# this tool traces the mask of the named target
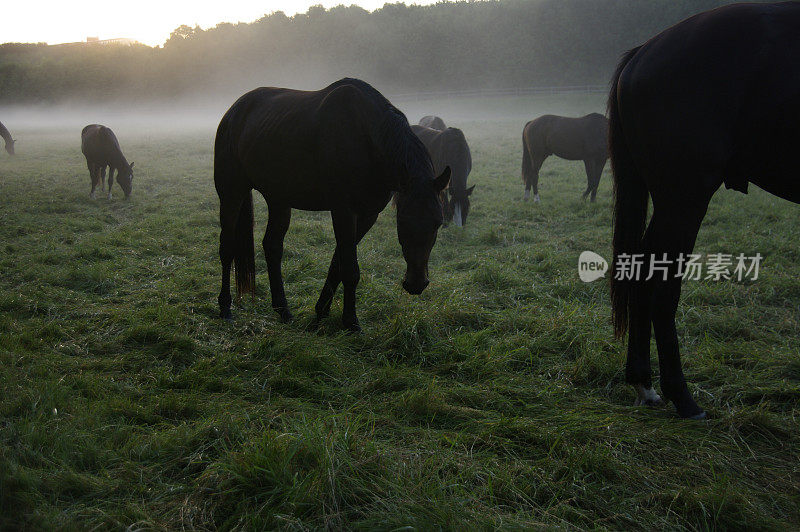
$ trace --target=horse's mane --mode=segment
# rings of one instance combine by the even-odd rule
[[[377,136],[383,155],[392,167],[399,169],[398,182],[399,191],[405,191],[415,183],[411,180],[429,178],[433,177],[433,165],[430,155],[422,142],[413,132],[404,114],[390,104],[377,128]]]

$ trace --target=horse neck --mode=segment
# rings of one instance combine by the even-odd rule
[[[128,162],[122,153],[121,150],[117,149],[112,154],[110,161],[113,166],[118,171],[129,168]]]
[[[1,123],[0,124],[0,137],[2,137],[7,145],[11,143],[12,142],[12,138],[10,133],[5,126]]]

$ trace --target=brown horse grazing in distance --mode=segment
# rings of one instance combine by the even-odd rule
[[[614,179],[615,199],[611,293],[614,325],[618,337],[628,331],[626,381],[637,389],[637,404],[654,404],[662,401],[652,387],[649,349],[652,324],[658,351],[661,391],[665,399],[672,401],[681,417],[700,419],[706,415],[691,396],[682,371],[675,320],[681,286],[680,257],[691,253],[712,194],[722,185],[746,193],[749,183],[787,200],[800,204],[800,186],[796,155],[800,140],[800,2],[769,4],[734,4],[699,14],[665,30],[640,47],[628,52],[617,68],[608,102],[610,125],[610,149]],[[640,270],[648,273],[652,257],[666,258],[669,270],[648,280],[625,272],[624,261],[638,254],[646,259]],[[648,196],[652,199],[653,214],[647,226]]]
[[[5,149],[10,156],[15,154],[15,141],[6,127],[0,122],[0,137],[2,137],[5,145]]]
[[[466,220],[470,209],[470,196],[476,186],[467,188],[467,179],[472,167],[471,153],[463,132],[459,129],[450,127],[443,130],[439,130],[419,125],[411,125],[412,129],[428,150],[433,162],[434,172],[438,174],[448,166],[451,170],[451,180],[448,188],[441,193],[444,219],[445,223],[454,222],[456,226],[461,227],[466,224]]]
[[[421,126],[433,129],[441,130],[441,131],[445,130],[447,126],[445,124],[442,118],[432,115],[427,115],[420,119],[418,124]]]
[[[127,199],[131,195],[134,163],[128,163],[122,152],[118,141],[114,133],[104,125],[92,124],[83,128],[81,136],[81,150],[85,157],[90,174],[92,185],[90,194],[91,198],[95,199],[95,189],[99,182],[105,191],[105,179],[106,167],[108,167],[108,189],[107,198],[112,199],[111,189],[115,170],[117,174],[117,180]]]
[[[584,200],[591,192],[591,201],[595,202],[598,185],[608,156],[607,144],[608,130],[608,121],[602,114],[592,113],[580,118],[572,118],[553,115],[545,115],[529,122],[524,127],[522,139],[523,148],[522,179],[525,184],[524,200],[530,199],[530,191],[533,187],[534,203],[539,201],[538,187],[539,171],[545,159],[552,154],[567,160],[583,160],[587,176],[587,188],[582,196]]]
[[[404,115],[370,85],[358,79],[343,79],[315,92],[278,88],[259,88],[245,94],[234,103],[220,121],[215,141],[214,180],[220,203],[221,230],[219,251],[222,268],[222,285],[218,300],[221,317],[231,319],[230,270],[235,261],[237,293],[255,293],[252,189],[259,191],[268,203],[269,217],[263,244],[267,263],[273,307],[284,322],[291,319],[281,274],[282,244],[290,222],[291,209],[331,212],[336,245],[326,280],[315,308],[318,320],[328,315],[338,284],[344,284],[343,326],[353,331],[361,330],[356,314],[356,288],[360,277],[356,247],[390,200],[393,191],[397,191],[397,231],[407,269],[401,286],[410,294],[420,294],[428,284],[428,260],[443,218],[439,194],[449,183],[449,168],[436,178],[428,151],[413,133]]]

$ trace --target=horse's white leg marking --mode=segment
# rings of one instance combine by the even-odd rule
[[[454,213],[454,222],[456,226],[461,227],[462,227],[461,205],[458,203],[455,204]]]
[[[530,197],[530,190],[528,189],[526,189],[524,193],[524,200],[528,200]]]
[[[540,202],[539,194],[535,194],[534,197],[534,202],[536,203]]]
[[[642,385],[634,385],[637,393],[637,398],[633,406],[653,406],[662,404],[662,398],[656,393],[652,387],[646,388]]]
[[[91,191],[90,194],[90,198],[92,199],[96,199],[96,196],[94,191]]]
[[[109,191],[107,195],[107,199],[110,200],[112,199],[112,193]]]

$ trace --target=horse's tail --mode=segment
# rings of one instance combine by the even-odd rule
[[[639,48],[628,51],[618,65],[614,75],[607,105],[609,120],[609,151],[613,175],[614,189],[613,256],[611,271],[611,290],[612,318],[616,337],[622,337],[628,328],[631,290],[634,280],[616,279],[617,262],[620,254],[633,254],[639,250],[645,229],[648,207],[648,192],[646,185],[638,171],[626,141],[622,126],[619,108],[619,92],[620,74]]]
[[[231,243],[233,250],[234,266],[237,295],[248,294],[255,295],[255,262],[253,230],[254,226],[254,218],[252,188],[242,199],[238,212],[229,212],[231,217],[236,216],[236,221],[234,235]],[[215,140],[214,157],[214,179],[216,189],[222,203],[224,195],[231,195],[233,190],[241,190],[233,180],[244,179],[244,170],[236,156],[227,121],[227,113],[220,123]],[[221,216],[228,216],[227,212],[221,212]],[[221,219],[221,224],[226,222]]]
[[[237,295],[248,294],[255,295],[255,268],[254,245],[254,218],[252,189],[250,190],[242,204],[238,217],[236,225],[235,250],[234,261]]]
[[[533,170],[530,153],[529,152],[525,136],[525,130],[523,130],[522,141],[522,147],[523,155],[521,176],[524,184],[527,184],[533,172]]]

